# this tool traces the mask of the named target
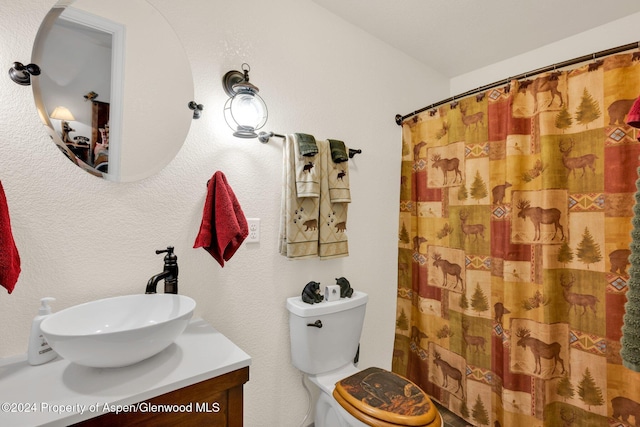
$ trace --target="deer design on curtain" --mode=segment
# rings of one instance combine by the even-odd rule
[[[393,369],[414,381],[438,401],[476,426],[640,426],[640,374],[623,368],[619,352],[627,282],[636,175],[640,147],[635,130],[624,123],[624,117],[640,92],[640,64],[630,52],[564,71],[551,72],[486,91],[482,96],[465,98],[406,119],[403,124],[403,146],[399,232],[397,317]]]

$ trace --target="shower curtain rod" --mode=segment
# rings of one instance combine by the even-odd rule
[[[420,113],[459,99],[472,95],[509,83],[513,80],[518,80],[546,72],[557,70],[557,69],[573,65],[583,62],[615,54],[629,50],[640,48],[640,42],[634,42],[594,53],[565,61],[524,73],[486,85],[477,88],[440,101],[403,116],[399,114],[394,117],[396,122],[400,127],[404,120]],[[637,56],[634,54],[633,60],[640,60],[640,52]]]
[[[267,143],[271,137],[276,137],[284,139],[285,135],[272,132],[259,132],[258,137],[259,141],[263,143]],[[348,149],[348,154],[349,158],[353,158],[356,154],[361,154],[363,150],[359,149]]]

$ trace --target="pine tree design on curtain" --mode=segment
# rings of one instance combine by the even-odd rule
[[[585,426],[640,425],[640,374],[623,368],[619,354],[622,322],[627,284],[630,235],[640,145],[634,130],[623,122],[634,100],[640,93],[640,66],[631,53],[606,57],[601,65],[587,64],[567,71],[547,73],[472,97],[408,118],[403,124],[403,151],[398,241],[398,295],[393,369],[419,384],[431,396],[476,426]]]

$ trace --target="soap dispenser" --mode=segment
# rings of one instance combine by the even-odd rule
[[[41,304],[38,314],[33,320],[29,342],[27,358],[30,365],[39,365],[56,358],[57,354],[50,346],[47,342],[41,330],[40,325],[45,318],[51,314],[51,308],[48,303],[55,300],[55,298],[45,297],[40,300]]]

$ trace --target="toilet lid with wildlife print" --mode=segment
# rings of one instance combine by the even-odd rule
[[[358,419],[358,415],[351,409],[355,408],[358,411],[376,419],[402,426],[416,426],[441,425],[433,423],[440,418],[437,410],[427,395],[419,387],[409,380],[399,375],[380,368],[371,367],[343,379],[337,383],[333,394],[337,401],[348,411]]]

